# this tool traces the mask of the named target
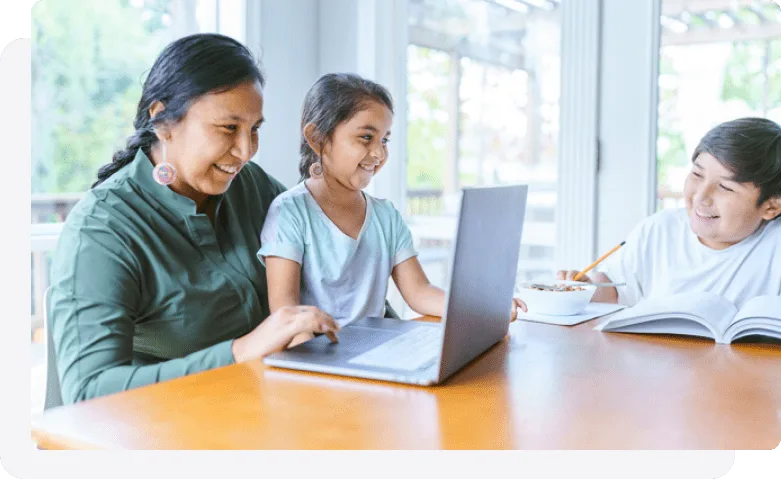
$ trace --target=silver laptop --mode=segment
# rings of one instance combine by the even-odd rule
[[[479,355],[501,340],[508,332],[510,311],[518,261],[528,188],[524,185],[465,189],[462,196],[444,317],[440,324],[376,317],[363,318],[344,326],[339,335],[339,343],[333,343],[324,335],[284,351],[267,356],[264,361],[268,366],[421,385],[431,385],[441,383]]]

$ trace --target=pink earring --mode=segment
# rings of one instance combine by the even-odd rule
[[[323,173],[323,169],[321,164],[320,161],[316,161],[318,162],[312,164],[309,169],[310,177],[317,178],[318,178],[322,177]]]
[[[165,141],[162,141],[162,151],[163,161],[154,167],[152,175],[155,181],[159,184],[165,186],[172,184],[175,180],[177,176],[177,172],[174,166],[167,162],[167,158],[166,145]]]

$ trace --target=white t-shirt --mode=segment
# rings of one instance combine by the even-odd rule
[[[642,299],[696,291],[709,291],[720,295],[732,302],[739,308],[747,300],[760,295],[781,295],[781,218],[767,222],[748,238],[723,250],[714,250],[702,244],[691,229],[685,209],[660,211],[645,219],[629,235],[624,246],[605,261],[605,273],[615,282],[627,282],[626,286],[618,287],[619,303],[632,306]]]
[[[276,197],[267,214],[261,235],[261,247],[257,254],[259,259],[265,263],[265,256],[283,257],[301,264],[301,281],[300,304],[316,306],[330,314],[342,325],[363,317],[382,317],[385,312],[385,302],[390,276],[395,266],[417,255],[410,232],[401,215],[390,201],[366,195],[366,213],[364,223],[357,239],[347,236],[331,221],[302,182]]]

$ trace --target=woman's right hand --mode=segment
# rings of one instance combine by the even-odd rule
[[[286,306],[280,308],[259,324],[256,328],[246,335],[234,340],[232,346],[233,355],[237,363],[259,358],[281,350],[309,339],[316,333],[337,332],[341,329],[331,316],[312,306]]]

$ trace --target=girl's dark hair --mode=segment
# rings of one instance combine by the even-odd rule
[[[310,166],[318,161],[321,152],[315,152],[309,145],[304,135],[304,127],[311,122],[316,126],[316,142],[322,145],[331,140],[335,130],[340,124],[349,120],[370,102],[376,102],[387,107],[393,113],[393,105],[391,95],[383,86],[354,74],[344,73],[333,73],[324,75],[315,82],[308,92],[304,101],[301,124],[300,160],[299,169],[302,181],[310,177],[309,170]]]
[[[128,138],[126,147],[113,155],[112,162],[99,168],[97,181],[92,185],[93,189],[133,160],[140,148],[149,156],[151,147],[158,141],[154,131],[155,126],[165,123],[172,124],[182,119],[194,101],[205,94],[226,91],[247,81],[256,81],[265,87],[265,79],[258,64],[248,49],[238,41],[226,36],[208,33],[187,36],[170,43],[158,56],[145,80],[134,123],[136,132]],[[156,101],[162,102],[166,108],[152,120],[148,111]]]
[[[760,189],[757,206],[761,206],[768,199],[781,196],[781,126],[766,118],[746,117],[722,123],[712,129],[701,139],[692,156],[692,162],[702,153],[709,153],[733,173],[733,181],[753,184]]]

